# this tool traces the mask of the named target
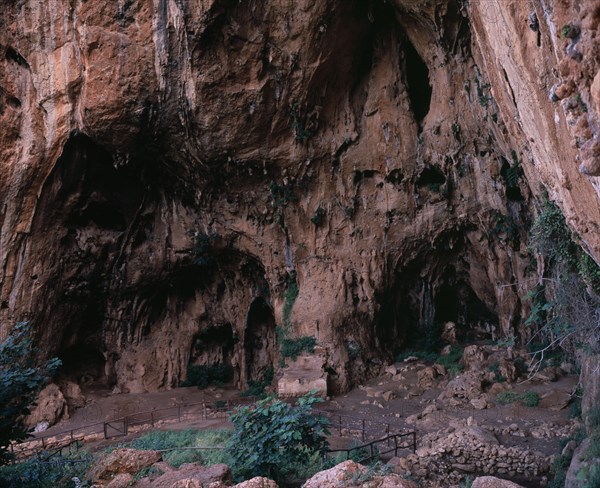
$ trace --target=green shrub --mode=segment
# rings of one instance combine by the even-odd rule
[[[445,355],[440,355],[436,358],[436,362],[440,364],[445,367],[452,376],[455,376],[459,373],[463,371],[464,367],[460,363],[464,351],[464,347],[453,345],[452,344],[449,354]]]
[[[536,407],[538,406],[540,401],[540,397],[538,393],[530,391],[527,391],[529,392],[525,392],[521,397],[521,401],[522,400],[524,405],[528,407]]]
[[[199,388],[206,388],[212,383],[222,385],[230,382],[233,378],[233,367],[228,364],[217,364],[213,365],[188,365],[186,380],[180,384],[183,386],[196,386]]]
[[[282,357],[296,360],[299,355],[303,352],[313,353],[316,343],[316,339],[311,336],[302,336],[294,339],[286,338],[282,340],[281,347],[281,353]]]
[[[252,380],[248,382],[248,389],[240,393],[240,396],[244,397],[248,397],[255,396],[253,397],[263,398],[266,394],[264,390],[272,384],[274,376],[274,371],[272,367],[268,367],[264,372],[262,380],[258,381],[252,381]]]
[[[257,402],[254,406],[238,408],[230,417],[234,427],[234,432],[229,441],[228,450],[231,460],[231,467],[237,479],[248,479],[255,476],[265,476],[279,480],[285,477],[296,476],[290,471],[295,466],[308,463],[315,454],[324,455],[328,447],[327,437],[329,433],[327,429],[328,420],[312,412],[312,405],[320,400],[312,396],[308,395],[299,399],[297,405],[293,406],[281,401],[270,398]]]
[[[71,455],[62,457],[56,456],[53,463],[39,463],[36,459],[32,459],[12,465],[8,465],[0,467],[0,486],[8,488],[73,488],[73,483],[72,478],[76,477],[87,486],[86,479],[86,473],[89,469],[92,462],[92,458],[87,451],[77,451]]]
[[[519,400],[520,397],[516,392],[512,391],[505,391],[497,394],[495,398],[497,402],[503,405],[511,404]]]
[[[5,340],[0,343],[0,465],[5,464],[10,457],[8,450],[11,441],[24,440],[27,436],[26,428],[22,424],[23,416],[29,414],[29,407],[33,402],[38,393],[61,364],[59,360],[55,358],[41,365],[34,363],[37,351],[33,346],[30,328],[26,321],[17,324]]]

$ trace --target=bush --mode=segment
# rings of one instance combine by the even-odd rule
[[[264,372],[263,377],[261,381],[252,381],[252,380],[248,382],[248,389],[240,393],[240,396],[244,397],[248,397],[252,396],[262,398],[266,395],[265,390],[268,387],[272,384],[274,376],[274,371],[272,367],[268,367]]]
[[[290,358],[295,361],[299,355],[303,352],[313,353],[316,343],[316,339],[311,336],[302,336],[294,339],[286,338],[282,339],[281,348],[281,354],[283,358]]]
[[[186,379],[185,381],[181,383],[181,386],[196,386],[202,389],[208,387],[210,383],[220,384],[220,385],[228,383],[233,380],[233,367],[228,364],[217,364],[213,365],[188,365]]]
[[[521,397],[522,400],[524,405],[528,407],[536,407],[538,406],[540,401],[540,397],[538,393],[530,391],[524,393]]]
[[[255,476],[264,476],[280,480],[285,477],[297,475],[292,471],[294,466],[308,464],[315,454],[324,455],[328,447],[328,421],[323,417],[313,414],[312,405],[320,400],[309,394],[298,400],[297,406],[293,406],[281,401],[270,398],[257,402],[254,406],[238,408],[230,417],[234,425],[234,432],[228,444],[228,453],[231,459],[231,467],[237,479],[248,479]]]
[[[0,487],[7,488],[71,488],[74,486],[72,478],[77,477],[83,482],[86,480],[85,476],[92,463],[92,456],[85,451],[78,451],[69,456],[62,457],[57,456],[52,463],[39,463],[37,459],[32,459],[12,465],[9,465],[0,467]]]
[[[460,363],[464,351],[464,347],[453,345],[452,344],[449,354],[443,355],[438,356],[436,362],[440,364],[446,368],[450,374],[454,376],[461,372],[464,368]]]
[[[30,329],[26,321],[16,325],[6,340],[0,343],[0,465],[4,464],[10,457],[8,450],[11,441],[24,440],[28,435],[22,423],[23,417],[29,414],[29,407],[33,402],[38,393],[47,382],[49,378],[61,364],[59,360],[55,358],[41,365],[33,364],[35,353],[30,335]]]
[[[510,391],[505,391],[497,394],[495,398],[497,402],[503,405],[511,404],[519,400],[519,396],[516,392]]]

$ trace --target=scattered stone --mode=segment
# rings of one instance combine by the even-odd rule
[[[396,394],[391,390],[388,390],[383,392],[382,396],[385,401],[388,402],[393,399],[396,398]]]
[[[476,409],[478,410],[482,410],[487,408],[488,404],[487,400],[484,398],[475,398],[470,400],[470,404]]]
[[[384,371],[387,374],[394,376],[398,373],[397,368],[395,365],[391,365],[387,367],[386,367]]]
[[[485,362],[487,358],[487,353],[483,347],[476,345],[470,345],[465,347],[461,361],[461,363],[464,367],[465,371],[481,371]]]

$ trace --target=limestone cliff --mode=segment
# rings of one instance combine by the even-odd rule
[[[537,276],[526,245],[536,196],[545,187],[595,258],[600,256],[599,158],[600,56],[598,29],[600,10],[594,1],[538,0],[295,0],[189,0],[47,1],[9,0],[0,12],[0,230],[0,319],[4,335],[16,320],[31,319],[46,354],[58,354],[76,378],[91,377],[133,392],[172,387],[182,378],[189,363],[231,362],[239,385],[258,378],[279,358],[274,324],[288,324],[290,336],[313,335],[321,347],[332,390],[346,388],[416,335],[427,335],[433,324],[453,321],[495,337],[528,335],[522,324],[529,305],[521,299]],[[297,282],[298,297],[285,294]]]

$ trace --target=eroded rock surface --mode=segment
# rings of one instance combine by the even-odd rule
[[[188,364],[230,363],[240,387],[259,380],[279,361],[275,324],[290,328],[290,337],[313,335],[320,346],[329,389],[336,392],[375,372],[409,336],[431,334],[433,323],[460,323],[486,337],[529,336],[521,325],[530,305],[521,299],[520,284],[536,282],[527,245],[534,196],[543,184],[594,257],[600,256],[598,173],[598,8],[592,0],[580,2],[577,11],[562,1],[474,0],[466,4],[445,0],[247,2],[211,1],[43,2],[25,0],[3,4],[0,20],[0,166],[0,316],[3,335],[19,320],[30,318],[45,355],[62,357],[66,380],[138,392],[169,388],[184,378]],[[298,294],[287,293],[296,282]]]

